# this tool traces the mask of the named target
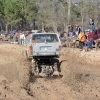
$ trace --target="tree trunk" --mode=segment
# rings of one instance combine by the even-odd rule
[[[2,23],[0,27],[0,28],[2,32]]]
[[[81,18],[82,24],[82,30],[83,32],[83,27],[84,15],[84,7],[83,0],[82,0],[81,9],[81,16],[82,20]]]
[[[12,31],[12,23],[11,25],[11,33]]]
[[[82,19],[81,18],[82,24],[82,32],[83,30],[83,4],[81,7],[81,17]]]
[[[8,32],[8,24],[6,24],[6,35]]]
[[[42,26],[42,31],[44,31],[44,25],[43,20],[41,24]]]
[[[68,0],[68,8],[67,19],[66,26],[65,27],[67,33],[68,31],[68,26],[70,22],[71,12],[71,1],[73,0]]]
[[[71,0],[68,0],[68,11],[67,20],[67,24],[71,23],[70,22],[71,12]]]
[[[53,24],[54,32],[57,32],[57,21],[54,21]]]

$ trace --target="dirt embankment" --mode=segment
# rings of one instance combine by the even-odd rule
[[[63,55],[58,59],[61,61],[63,61],[61,65],[62,72],[60,73],[64,76],[61,78],[55,79],[51,78],[47,79],[43,78],[34,79],[32,76],[30,81],[30,63],[27,61],[25,56],[23,52],[27,49],[27,46],[23,46],[8,44],[0,44],[0,100],[100,100],[100,60],[99,62],[100,56],[99,58],[100,51],[92,51],[88,52],[80,51],[76,49],[63,48],[62,53],[63,51]]]

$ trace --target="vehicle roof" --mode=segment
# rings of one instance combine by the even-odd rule
[[[58,34],[56,33],[48,33],[43,32],[39,33],[32,33],[35,34]]]

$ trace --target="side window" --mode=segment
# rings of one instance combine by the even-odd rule
[[[32,37],[32,41],[33,43],[37,43],[38,41],[36,36],[34,34]]]

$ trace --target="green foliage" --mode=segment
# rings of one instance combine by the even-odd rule
[[[2,12],[3,5],[2,7],[2,2],[0,0],[0,16],[2,16],[3,10]]]
[[[37,11],[37,8],[34,2],[34,0],[1,0],[0,3],[0,9],[1,7],[0,12],[0,16],[2,16],[5,20],[5,21],[7,24],[16,23],[23,19],[26,20],[26,21],[31,19],[31,17],[35,16]]]
[[[16,24],[17,26],[17,23],[26,22],[24,23],[30,22],[27,24],[33,23],[32,20],[33,19],[35,19],[36,23],[37,23],[39,27],[41,24],[45,26],[49,26],[50,25],[54,27],[57,25],[59,26],[60,25],[65,27],[66,23],[67,23],[68,15],[68,0],[66,0],[66,2],[63,0],[0,0],[0,18],[3,19],[4,23],[5,24],[9,25],[12,24]],[[100,3],[98,2],[96,5],[95,0],[92,3],[91,0],[78,0],[76,5],[72,2],[71,6],[71,10],[70,23],[74,23],[79,22],[81,25],[82,21],[82,17],[86,26],[87,21],[89,17],[90,16],[91,16],[95,19],[99,18],[100,12],[99,13],[100,8],[97,8],[99,7]],[[96,6],[98,5],[98,7]],[[98,24],[98,20],[97,21]]]

